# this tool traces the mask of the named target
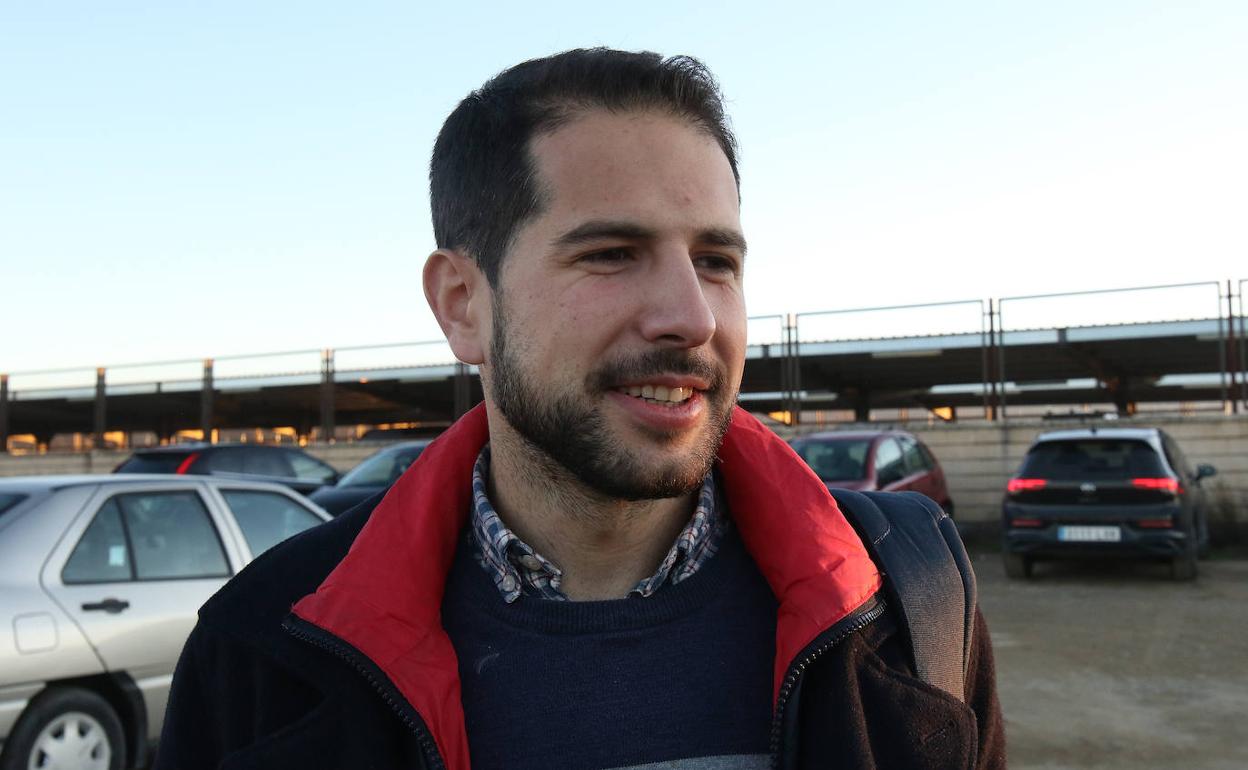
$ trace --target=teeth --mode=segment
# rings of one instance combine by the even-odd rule
[[[633,385],[619,389],[630,396],[648,399],[659,402],[677,404],[688,400],[692,395],[693,391],[692,387],[670,387],[661,385],[655,386],[651,385],[637,386]]]

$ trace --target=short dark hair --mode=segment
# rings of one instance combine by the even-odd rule
[[[687,120],[716,141],[728,159],[739,188],[736,141],[729,126],[718,84],[703,62],[688,56],[664,58],[655,53],[594,48],[578,49],[521,63],[502,72],[460,102],[444,123],[434,145],[430,168],[430,196],[435,240],[439,248],[460,249],[473,258],[496,290],[503,256],[520,225],[541,212],[544,203],[529,149],[533,136],[554,130],[588,108],[618,111],[657,109]]]

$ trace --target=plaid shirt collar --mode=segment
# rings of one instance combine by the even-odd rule
[[[512,603],[522,595],[545,599],[568,601],[560,587],[564,574],[559,567],[536,552],[504,524],[488,499],[487,484],[491,450],[487,444],[478,456],[473,473],[473,508],[471,516],[471,533],[475,535],[477,560],[490,575],[507,603]],[[630,592],[629,596],[649,597],[665,583],[676,584],[694,574],[717,550],[727,525],[727,519],[721,513],[721,504],[716,493],[714,474],[710,473],[703,482],[693,516],[678,536],[654,574],[638,583]]]

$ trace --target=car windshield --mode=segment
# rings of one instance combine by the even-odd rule
[[[798,454],[823,481],[853,481],[865,479],[867,460],[871,440],[862,438],[822,438],[820,439],[802,439],[794,442],[793,447]]]
[[[16,506],[27,497],[23,494],[0,492],[0,516]]]
[[[359,465],[344,476],[337,486],[342,487],[387,486],[393,483],[415,460],[423,450],[423,445],[395,451],[389,450],[380,452],[366,459]]]
[[[136,454],[117,467],[115,473],[144,473],[167,474],[175,473],[180,464],[192,453],[189,452],[154,452]]]
[[[1060,481],[1099,480],[1122,480],[1145,477],[1155,478],[1169,475],[1162,462],[1159,453],[1147,442],[1138,440],[1100,439],[1042,441],[1030,450],[1023,463],[1019,476]]]

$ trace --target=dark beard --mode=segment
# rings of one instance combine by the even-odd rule
[[[525,441],[559,464],[590,489],[610,498],[634,501],[682,496],[697,489],[710,471],[730,419],[735,394],[725,392],[725,376],[710,363],[684,350],[660,349],[606,363],[587,376],[584,393],[562,393],[547,397],[525,372],[508,346],[505,313],[496,297],[491,345],[491,394],[502,415]],[[614,439],[599,411],[588,400],[621,382],[667,373],[703,377],[710,385],[703,393],[709,412],[709,429],[691,455],[653,469]],[[664,435],[654,434],[661,453]]]

